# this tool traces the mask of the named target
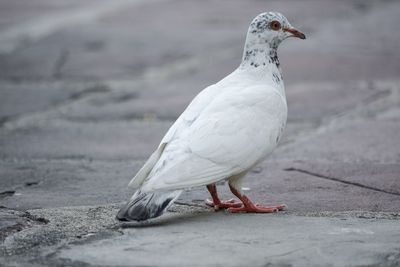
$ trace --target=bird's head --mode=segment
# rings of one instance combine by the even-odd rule
[[[247,39],[252,43],[261,44],[269,44],[271,48],[277,48],[280,43],[285,39],[289,37],[297,37],[301,39],[306,39],[305,35],[290,25],[287,19],[281,14],[277,12],[268,12],[260,14],[254,18],[249,27]]]

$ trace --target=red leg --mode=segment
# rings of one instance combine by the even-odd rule
[[[242,206],[242,203],[234,200],[234,199],[227,200],[225,201],[221,201],[218,196],[215,184],[209,184],[211,185],[207,185],[207,188],[210,193],[212,197],[212,201],[208,199],[206,200],[206,204],[209,206],[214,207],[214,210],[217,211],[221,209],[232,208],[237,208]]]
[[[242,207],[232,207],[228,209],[231,212],[235,213],[239,212],[256,213],[270,213],[277,212],[281,210],[284,210],[287,206],[284,204],[280,204],[275,206],[265,207],[258,204],[253,204],[249,198],[247,196],[243,195],[236,189],[233,186],[229,185],[231,192],[236,196],[242,201],[243,205]]]

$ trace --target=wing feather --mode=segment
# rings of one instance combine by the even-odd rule
[[[178,137],[169,143],[147,179],[143,185],[142,190],[168,190],[210,184],[227,178],[247,170],[253,166],[275,147],[280,120],[273,111],[265,108],[265,102],[270,102],[271,98],[281,99],[278,94],[263,95],[263,98],[247,99],[247,105],[236,105],[243,102],[239,95],[230,94],[230,97],[225,97],[212,104],[188,127],[181,131]]]
[[[158,173],[144,183],[142,189],[143,191],[164,190],[171,190],[180,189],[208,184],[227,178],[229,172],[225,166],[218,165],[206,159],[201,158],[192,154],[180,161],[172,163],[174,165],[165,170]]]
[[[143,182],[148,176],[151,171],[159,159],[166,146],[165,142],[158,147],[156,151],[152,153],[152,154],[143,166],[132,179],[128,185],[128,187],[137,189],[136,188],[140,187]]]

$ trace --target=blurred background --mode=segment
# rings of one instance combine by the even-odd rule
[[[138,0],[57,0],[0,0],[0,205],[21,210],[36,208],[120,203],[128,197],[127,183],[154,149],[166,131],[194,96],[205,87],[220,80],[235,69],[240,63],[247,27],[254,16],[265,11],[281,11],[292,24],[306,34],[307,40],[289,39],[281,45],[279,52],[287,93],[289,109],[288,127],[281,145],[275,154],[251,173],[248,185],[256,199],[269,202],[284,201],[296,211],[365,209],[370,210],[398,210],[400,189],[399,107],[400,41],[400,2],[369,0],[288,0],[284,1],[240,0],[154,0],[150,1]],[[187,192],[180,201],[201,202],[208,193],[203,188]],[[371,192],[358,186],[350,187],[349,182],[373,188]],[[333,183],[329,178],[345,179],[348,183]]]

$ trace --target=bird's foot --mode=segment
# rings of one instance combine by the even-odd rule
[[[237,201],[233,199],[222,201],[216,204],[211,200],[207,199],[205,202],[207,206],[213,207],[215,211],[217,211],[221,209],[238,208],[242,207],[244,205],[239,201]]]
[[[275,206],[268,206],[268,207],[260,205],[261,204],[258,204],[254,205],[250,205],[239,207],[234,207],[228,208],[228,211],[234,213],[238,213],[242,212],[249,213],[272,213],[276,212],[281,211],[287,208],[288,207],[284,204],[280,204]]]

